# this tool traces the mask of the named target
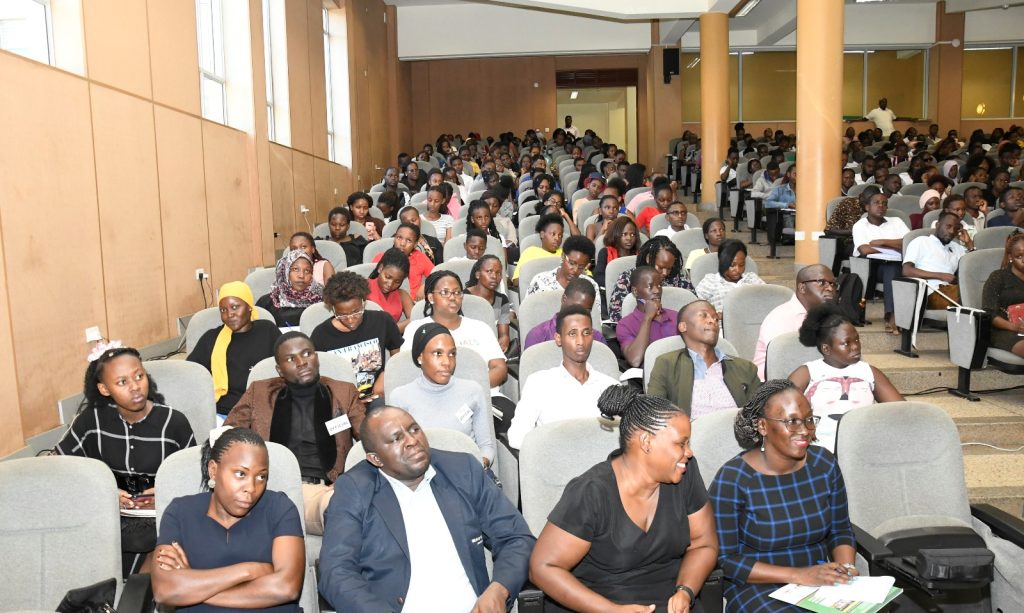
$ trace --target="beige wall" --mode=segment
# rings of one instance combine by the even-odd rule
[[[286,3],[292,148],[266,141],[261,0],[249,0],[255,130],[246,133],[200,118],[194,3],[185,1],[145,0],[91,0],[81,3],[87,64],[83,77],[0,51],[0,251],[0,453],[1,457],[22,447],[26,438],[58,425],[57,400],[80,391],[88,348],[83,330],[96,324],[106,336],[138,347],[176,336],[176,318],[204,308],[194,269],[205,268],[215,286],[244,277],[250,267],[273,264],[273,254],[294,230],[306,227],[297,207],[309,206],[311,225],[325,219],[327,211],[352,191],[354,171],[327,161],[324,63],[320,15],[322,0],[290,0]],[[395,79],[377,79],[353,100],[377,102],[382,116],[367,124],[353,105],[353,135],[370,152],[354,161],[355,172],[369,178],[371,169],[391,158],[392,141],[402,137],[388,128],[386,99],[404,82],[397,59],[389,68]],[[349,40],[358,41],[356,65],[378,65],[396,54],[384,24],[382,0],[349,0]],[[369,16],[380,13],[379,26]]]

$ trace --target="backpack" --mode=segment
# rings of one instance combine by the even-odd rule
[[[857,326],[865,326],[865,305],[862,299],[864,295],[863,283],[858,275],[851,273],[842,273],[837,279],[836,303],[843,315],[849,319]]]

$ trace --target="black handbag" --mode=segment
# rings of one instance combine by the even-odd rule
[[[117,613],[113,605],[116,595],[116,578],[111,578],[88,586],[69,590],[55,610],[59,613]]]

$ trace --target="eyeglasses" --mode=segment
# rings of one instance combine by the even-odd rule
[[[365,311],[365,301],[363,305],[358,311],[348,313],[340,314],[332,310],[334,318],[340,320],[350,320],[355,319],[363,315]]]
[[[821,421],[821,416],[810,416],[803,419],[795,418],[783,419],[763,417],[763,419],[773,421],[780,422],[784,424],[788,431],[793,432],[797,432],[802,423],[809,430],[816,429],[817,424]]]
[[[432,292],[445,298],[452,297],[459,297],[463,295],[463,290],[451,290],[447,288],[443,288],[434,292]]]
[[[822,278],[814,279],[802,281],[802,283],[808,284],[809,283],[813,283],[817,284],[821,288],[830,287],[834,290],[837,286],[837,282],[834,280],[829,280]]]

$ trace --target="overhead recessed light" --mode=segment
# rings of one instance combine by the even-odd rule
[[[578,98],[579,93],[577,90],[573,90],[570,94],[570,99],[575,100]]]
[[[749,0],[743,7],[736,15],[738,17],[743,17],[747,15],[759,4],[760,0]]]

